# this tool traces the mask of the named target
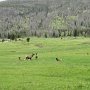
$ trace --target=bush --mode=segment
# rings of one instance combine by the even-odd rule
[[[30,42],[30,38],[25,39],[28,41],[26,42]]]

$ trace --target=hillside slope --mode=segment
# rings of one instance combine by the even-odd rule
[[[88,34],[90,34],[90,29],[89,31],[90,25],[90,1],[88,0],[8,0],[4,2],[0,2],[0,36],[3,37],[8,37],[8,34],[13,34],[11,33],[18,35],[18,37],[21,36],[35,35],[37,34],[38,36],[42,35],[43,37],[43,33],[49,33],[49,36],[52,35],[52,31],[55,31],[56,34],[58,34],[57,30],[72,30],[76,29],[81,30],[88,30]]]

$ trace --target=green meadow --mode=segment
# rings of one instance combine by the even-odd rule
[[[25,38],[23,41],[14,41],[4,42],[0,42],[0,90],[90,90],[90,38],[85,38],[81,37],[77,38],[62,38],[64,39],[56,38],[38,38],[32,37],[34,38],[30,38],[30,42],[28,43]],[[37,61],[34,56],[32,59],[33,60],[25,60],[25,56],[27,55],[31,55],[33,53],[38,53],[38,57]],[[58,58],[62,61],[56,61],[56,58]],[[18,59],[18,57],[21,57],[21,60]]]

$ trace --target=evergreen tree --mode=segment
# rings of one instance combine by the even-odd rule
[[[28,43],[29,41],[30,43],[30,38],[29,37],[26,39]]]
[[[76,28],[74,31],[74,37],[78,36],[78,32]]]

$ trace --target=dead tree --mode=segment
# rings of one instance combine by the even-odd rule
[[[39,56],[35,56],[36,60],[38,57]]]
[[[35,54],[32,53],[32,58]]]

